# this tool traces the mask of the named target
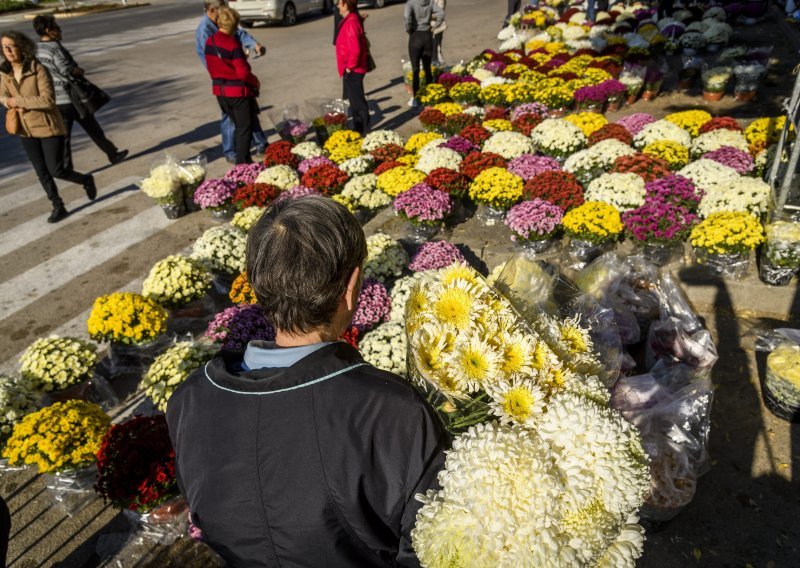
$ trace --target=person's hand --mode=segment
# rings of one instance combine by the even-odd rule
[[[3,102],[4,106],[9,109],[12,109],[17,107],[17,105],[14,97],[7,97]]]

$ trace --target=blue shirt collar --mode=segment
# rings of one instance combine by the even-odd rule
[[[242,368],[246,371],[267,368],[285,368],[290,367],[305,357],[328,345],[333,342],[322,342],[303,346],[282,348],[277,346],[274,341],[250,341],[247,346],[243,357]]]

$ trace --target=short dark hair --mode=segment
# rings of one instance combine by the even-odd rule
[[[48,14],[44,15],[37,15],[33,20],[32,24],[34,30],[38,36],[43,36],[47,34],[47,30],[55,29],[59,27],[54,16]]]
[[[342,0],[343,3],[347,6],[348,12],[353,13],[358,13],[358,0]]]
[[[259,303],[276,329],[291,333],[308,333],[330,324],[340,299],[345,292],[353,270],[363,264],[367,255],[366,239],[362,228],[354,216],[344,206],[329,198],[318,195],[282,200],[267,209],[249,232],[247,247],[247,276]]]
[[[22,63],[23,69],[28,70],[35,59],[36,51],[36,44],[26,35],[17,31],[12,30],[1,33],[0,38],[6,38],[12,40],[19,50],[22,58]]]

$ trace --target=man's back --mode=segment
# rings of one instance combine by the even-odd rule
[[[169,401],[168,420],[176,454],[181,488],[208,542],[233,566],[417,566],[408,538],[417,509],[413,496],[435,486],[436,475],[442,466],[446,437],[431,409],[405,380],[364,363],[357,351],[340,341],[325,347],[289,367],[236,373],[229,371],[238,367],[241,355],[229,353],[217,358],[181,386]]]

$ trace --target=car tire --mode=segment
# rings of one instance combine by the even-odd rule
[[[296,24],[297,20],[297,13],[295,5],[291,2],[287,2],[284,7],[282,23],[283,26],[292,26]]]

